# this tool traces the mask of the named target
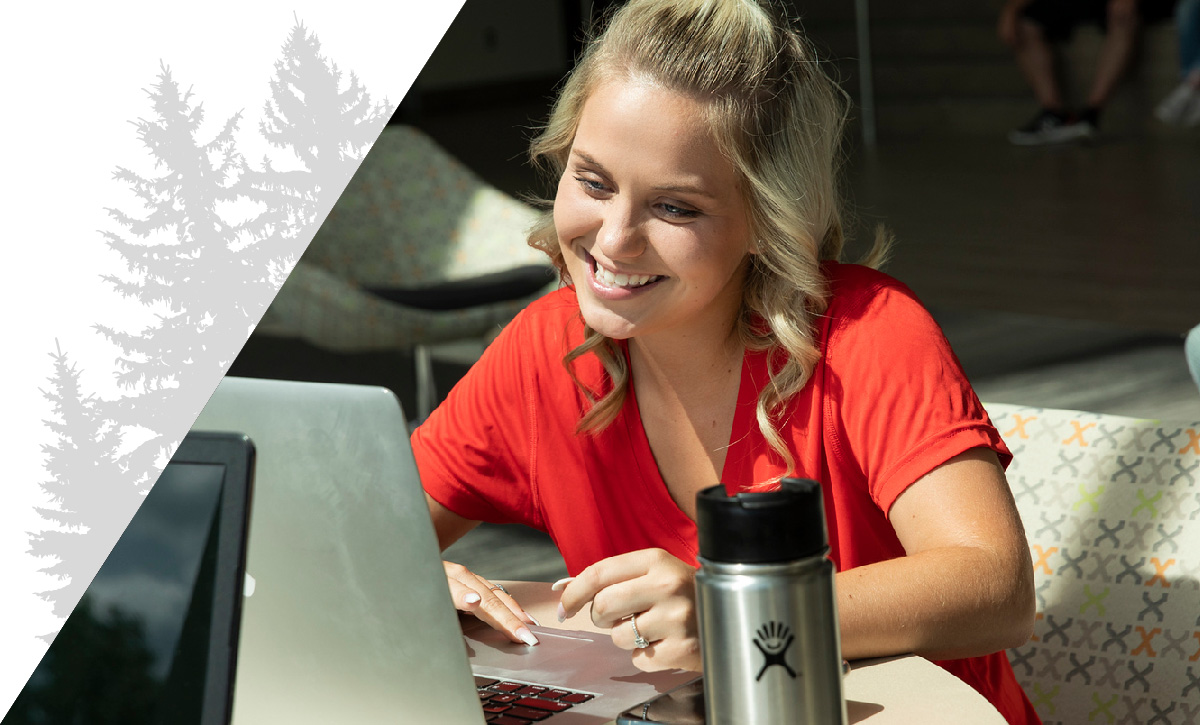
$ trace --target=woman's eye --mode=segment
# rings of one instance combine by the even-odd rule
[[[605,192],[607,190],[603,183],[589,178],[578,176],[580,177],[575,177],[577,182],[586,190],[590,192]]]
[[[666,215],[679,218],[693,218],[699,216],[699,212],[695,210],[689,209],[664,202],[660,204],[660,207]]]

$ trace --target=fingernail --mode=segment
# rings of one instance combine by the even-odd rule
[[[551,587],[552,591],[560,591],[569,583],[574,580],[574,577],[567,577],[559,580],[553,583]]]
[[[562,623],[567,619],[565,609],[560,602],[557,609],[557,616],[558,622]]]
[[[541,626],[539,621],[537,619],[527,612],[523,612],[525,617],[535,626]]]
[[[520,627],[515,633],[524,643],[531,646],[538,644],[538,640],[528,628],[524,627]]]
[[[481,597],[476,593],[472,592],[467,594],[463,597],[463,601],[467,604],[475,604],[481,601]]]

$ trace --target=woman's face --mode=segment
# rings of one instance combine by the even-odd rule
[[[595,90],[585,103],[565,171],[559,182],[554,209],[554,222],[567,269],[574,284],[585,321],[593,329],[613,339],[644,338],[664,331],[695,339],[696,334],[730,333],[739,307],[747,258],[753,250],[748,216],[734,168],[719,151],[704,116],[704,109],[697,101],[648,82],[624,81],[606,83]]]

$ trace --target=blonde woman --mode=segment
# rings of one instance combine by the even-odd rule
[[[562,590],[562,611],[569,616],[591,602],[592,618],[643,668],[701,668],[694,607],[695,493],[720,481],[731,491],[769,488],[786,474],[815,478],[823,485],[834,562],[843,652],[848,659],[913,652],[935,659],[987,696],[1012,723],[1038,722],[1002,651],[1029,638],[1034,614],[1030,557],[1002,469],[1010,457],[936,325],[906,287],[869,267],[837,263],[843,243],[836,170],[846,103],[803,39],[768,0],[633,0],[615,13],[569,78],[532,153],[558,180],[552,211],[530,237],[557,265],[567,286],[533,304],[511,324],[412,438],[433,521],[443,549],[481,521],[522,523],[550,533],[575,578]],[[466,568],[446,563],[454,602],[519,641],[536,642],[520,605]],[[648,646],[634,637],[630,614]]]

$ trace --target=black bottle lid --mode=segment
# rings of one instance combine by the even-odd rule
[[[781,563],[825,554],[829,548],[821,489],[817,482],[806,479],[783,478],[779,490],[757,493],[742,493],[729,497],[722,484],[702,490],[697,496],[697,521],[700,557],[714,562],[754,564]]]

